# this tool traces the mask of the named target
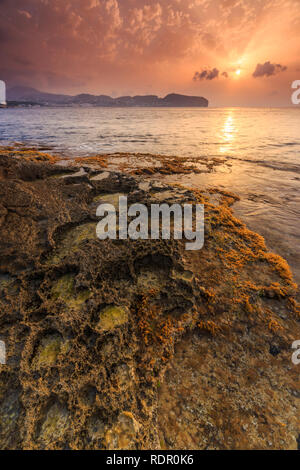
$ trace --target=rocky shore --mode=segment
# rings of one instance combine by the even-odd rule
[[[0,339],[6,345],[6,364],[0,365],[0,449],[297,449],[300,435],[299,410],[299,366],[292,364],[292,343],[300,338],[300,311],[297,302],[297,289],[288,265],[280,256],[268,252],[262,237],[251,231],[233,215],[232,208],[237,196],[215,189],[202,191],[159,183],[151,169],[146,181],[144,171],[110,170],[104,156],[74,159],[71,164],[62,166],[61,159],[48,153],[19,147],[2,149],[0,153]],[[117,206],[119,195],[127,195],[129,203],[190,202],[205,203],[205,243],[202,251],[185,252],[183,240],[100,241],[96,237],[96,208],[103,201]],[[181,170],[173,159],[158,165],[159,172]]]

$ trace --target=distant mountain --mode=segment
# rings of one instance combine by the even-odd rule
[[[37,104],[47,106],[51,106],[56,105],[60,106],[87,105],[107,107],[195,107],[208,107],[208,100],[202,97],[192,96],[188,96],[172,93],[161,99],[157,95],[134,96],[123,96],[115,98],[105,95],[80,94],[75,96],[42,92],[33,88],[18,86],[7,90],[7,102],[27,104]]]
[[[66,95],[54,94],[49,93],[41,92],[33,88],[27,87],[18,86],[7,90],[7,101],[22,102],[33,102],[41,104],[66,104],[69,102],[69,98],[72,98]]]

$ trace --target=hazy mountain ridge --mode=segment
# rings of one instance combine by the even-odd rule
[[[208,107],[208,101],[206,98],[197,96],[189,96],[173,93],[169,94],[162,99],[155,95],[135,96],[123,96],[115,98],[105,95],[80,94],[75,96],[42,92],[33,88],[27,87],[15,87],[7,90],[7,102],[32,103],[48,106],[55,105],[65,106],[76,105],[89,105],[107,107],[116,107],[120,106],[129,107],[141,106],[158,107]]]

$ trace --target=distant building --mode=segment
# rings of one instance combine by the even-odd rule
[[[7,105],[6,100],[6,85],[4,81],[0,80],[0,106],[5,106]]]

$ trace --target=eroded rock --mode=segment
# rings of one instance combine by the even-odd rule
[[[101,449],[218,448],[296,448],[299,434],[299,371],[290,361],[292,341],[300,336],[297,290],[288,265],[282,258],[268,252],[262,239],[234,217],[230,206],[235,200],[234,195],[215,190],[205,193],[174,187],[174,200],[205,203],[206,224],[204,248],[198,252],[186,252],[181,240],[97,240],[94,200],[118,203],[119,194],[127,194],[130,201],[153,203],[166,191],[172,200],[172,188],[153,183],[150,190],[138,188],[141,180],[115,173],[102,180],[92,181],[88,172],[88,181],[75,182],[53,177],[63,170],[54,163],[37,163],[35,155],[29,154],[23,162],[19,154],[0,158],[0,235],[1,251],[0,274],[0,322],[1,338],[6,344],[6,364],[0,364],[0,448],[5,449]],[[270,354],[270,345],[275,345],[280,354]]]

